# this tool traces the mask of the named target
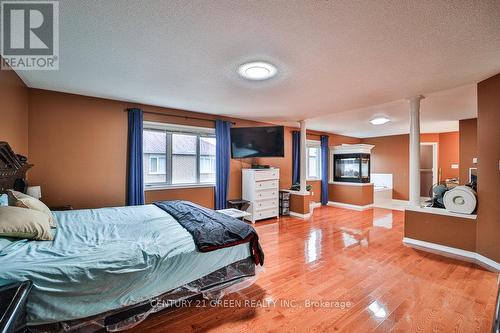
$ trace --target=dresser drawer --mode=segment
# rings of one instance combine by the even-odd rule
[[[278,208],[274,208],[272,209],[268,209],[260,211],[255,212],[253,217],[256,220],[268,218],[278,216]]]
[[[278,189],[265,189],[263,190],[259,190],[255,192],[255,200],[271,199],[278,200]]]
[[[260,170],[255,172],[255,181],[270,180],[274,180],[279,179],[279,170],[275,169],[270,169],[268,170]]]
[[[278,189],[279,185],[279,181],[277,180],[262,180],[264,181],[260,181],[256,182],[255,186],[256,190],[267,189]]]
[[[268,199],[266,200],[259,200],[255,201],[254,206],[254,211],[259,211],[272,208],[277,208],[279,204],[279,200],[275,199]]]

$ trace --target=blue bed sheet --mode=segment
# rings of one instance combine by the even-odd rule
[[[225,266],[250,256],[248,243],[207,253],[197,252],[191,235],[167,213],[153,205],[54,212],[57,224],[54,241],[3,240],[0,250],[0,279],[15,280],[31,280],[34,285],[27,304],[29,326],[81,318],[132,305],[156,296],[202,277]]]

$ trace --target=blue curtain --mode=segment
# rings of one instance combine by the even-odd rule
[[[127,189],[127,205],[131,206],[136,205],[144,205],[144,191],[143,168],[143,110],[136,108],[132,108],[128,110],[128,166]]]
[[[215,200],[215,209],[223,209],[227,208],[227,194],[229,186],[230,160],[230,150],[231,146],[230,135],[230,131],[231,123],[226,121],[216,120],[215,128],[216,130],[216,177]]]
[[[300,183],[300,131],[292,131],[292,185],[295,184]]]
[[[325,206],[328,202],[328,195],[329,197],[328,188],[328,136],[323,135],[320,136],[321,148],[321,204]]]

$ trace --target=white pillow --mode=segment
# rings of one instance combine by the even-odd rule
[[[28,209],[17,207],[8,206],[6,207],[0,207],[0,236],[7,237],[41,240],[53,240],[53,236],[50,232],[50,228],[49,219],[47,215],[36,210]]]
[[[30,209],[42,212],[48,216],[50,225],[52,227],[56,227],[54,218],[50,210],[44,203],[37,199],[20,192],[12,190],[8,190],[8,193],[11,204],[13,206]]]

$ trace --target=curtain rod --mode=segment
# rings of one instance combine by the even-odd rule
[[[172,117],[182,118],[187,120],[188,119],[206,121],[211,122],[215,122],[215,119],[208,119],[199,117],[185,116],[170,114],[165,113],[161,112],[149,111],[143,110],[143,113],[153,114],[165,116]],[[232,125],[236,125],[236,123],[235,122],[231,122]],[[128,112],[128,109],[125,109],[124,112]]]

